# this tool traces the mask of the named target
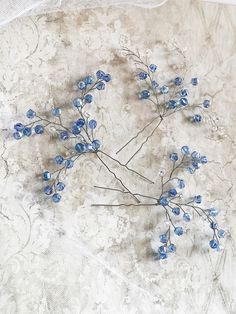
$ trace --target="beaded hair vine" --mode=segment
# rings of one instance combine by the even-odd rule
[[[206,208],[201,205],[202,201],[202,195],[197,195],[185,198],[182,192],[186,185],[186,181],[181,176],[185,170],[190,174],[194,174],[200,167],[208,162],[207,157],[202,155],[196,151],[190,152],[190,148],[184,145],[181,149],[181,155],[175,152],[171,153],[168,158],[172,161],[172,166],[169,171],[161,170],[160,172],[161,188],[157,195],[146,195],[138,193],[134,193],[135,196],[139,197],[139,203],[128,203],[122,202],[122,204],[94,204],[94,206],[127,207],[134,207],[138,206],[151,207],[155,207],[165,212],[164,228],[168,228],[160,235],[159,239],[161,244],[159,247],[154,243],[153,248],[154,256],[159,259],[166,259],[169,253],[174,253],[176,250],[176,246],[173,242],[172,238],[172,234],[179,236],[183,235],[185,231],[184,227],[182,225],[191,221],[193,216],[196,214],[209,224],[210,230],[212,230],[212,237],[209,242],[210,247],[218,251],[222,250],[222,246],[219,239],[225,237],[225,231],[219,227],[215,217],[218,215],[218,209],[214,207]],[[115,191],[127,195],[126,191],[119,189],[99,186],[98,188],[106,190]]]
[[[171,169],[165,173],[165,169],[160,171],[161,184],[161,188],[158,195],[146,195],[138,193],[133,194],[140,198],[139,203],[105,204],[95,204],[95,206],[118,206],[128,207],[143,206],[147,207],[152,206],[159,208],[164,211],[166,219],[164,223],[167,228],[159,237],[160,245],[154,242],[153,247],[154,256],[159,259],[165,259],[172,253],[176,251],[176,246],[172,240],[172,234],[179,236],[183,235],[185,230],[181,224],[189,223],[194,215],[196,214],[209,224],[210,230],[212,230],[212,236],[209,242],[209,246],[214,250],[219,251],[223,248],[219,240],[225,236],[225,231],[219,227],[215,217],[218,215],[218,209],[214,207],[206,208],[201,205],[202,201],[202,195],[197,195],[185,198],[182,192],[186,184],[184,179],[179,176],[184,170],[191,175],[195,173],[200,167],[208,162],[207,157],[195,151],[191,152],[189,147],[186,145],[181,148],[181,154],[173,152],[169,155],[172,165]],[[146,87],[138,94],[141,101],[148,101],[156,108],[156,113],[153,119],[149,122],[140,130],[124,145],[116,152],[118,154],[133,142],[147,127],[152,126],[152,130],[125,164],[128,165],[132,159],[136,156],[166,118],[180,111],[187,111],[191,113],[189,120],[193,123],[199,124],[206,109],[210,107],[211,103],[210,99],[204,99],[198,104],[192,104],[189,97],[190,93],[190,86],[194,88],[200,83],[197,77],[192,78],[190,83],[186,86],[182,77],[176,77],[168,84],[161,84],[153,77],[159,68],[154,64],[148,64],[142,60],[139,53],[135,53],[124,47],[125,54],[133,59],[137,67],[138,71],[137,75],[138,79],[145,83]],[[101,187],[97,187],[105,190],[116,191],[124,195],[128,193],[124,190],[108,187]]]
[[[92,93],[96,90],[101,91],[105,89],[107,83],[111,82],[111,75],[99,70],[94,77],[90,75],[81,80],[77,84],[77,92],[80,94],[72,101],[72,105],[75,110],[75,115],[71,122],[66,121],[67,125],[64,124],[62,117],[62,109],[58,107],[52,108],[50,118],[43,117],[30,108],[25,115],[31,121],[25,124],[19,122],[14,125],[14,131],[13,136],[16,140],[20,140],[25,137],[40,136],[45,133],[45,129],[50,126],[53,126],[60,141],[70,141],[71,145],[70,156],[65,157],[59,154],[53,158],[56,170],[45,170],[42,174],[42,180],[48,183],[43,190],[44,194],[51,197],[52,201],[56,203],[60,202],[62,197],[61,193],[65,188],[65,183],[61,181],[61,176],[66,174],[68,169],[73,168],[74,163],[85,154],[94,154],[101,163],[115,178],[127,192],[137,201],[137,198],[129,189],[112,169],[107,164],[103,157],[107,157],[115,163],[145,180],[152,182],[147,178],[131,168],[127,165],[123,164],[118,160],[111,156],[101,149],[101,141],[95,137],[95,130],[97,126],[97,121],[93,119],[89,119],[86,110],[85,112],[86,105],[93,102],[93,97]]]
[[[142,149],[147,142],[155,133],[161,124],[167,119],[180,111],[190,113],[189,117],[189,121],[195,124],[199,124],[203,121],[203,116],[206,115],[210,118],[209,114],[205,111],[211,106],[211,99],[202,99],[199,103],[195,104],[192,103],[190,98],[192,90],[199,84],[199,78],[193,77],[189,83],[185,84],[184,77],[177,76],[168,83],[161,84],[158,79],[158,67],[154,64],[149,64],[142,59],[139,52],[134,52],[129,49],[124,47],[123,50],[125,55],[133,61],[137,69],[137,73],[135,73],[138,79],[144,86],[142,90],[137,94],[140,100],[151,104],[155,111],[154,115],[150,121],[124,144],[116,153],[117,154],[121,153],[126,148],[135,140],[142,135],[145,130],[150,128],[151,130],[144,140],[140,144],[138,148],[127,161],[126,164],[127,166],[131,161]],[[215,123],[211,118],[211,123]]]
[[[25,124],[15,123],[13,136],[16,140],[37,135],[42,135],[48,126],[54,126],[59,141],[71,141],[71,154],[68,158],[58,154],[53,158],[57,170],[45,170],[42,175],[42,179],[48,183],[43,190],[45,195],[50,196],[53,202],[57,203],[61,202],[61,192],[65,189],[65,184],[61,179],[61,174],[66,174],[68,169],[73,168],[74,163],[85,154],[94,154],[101,163],[114,177],[122,187],[122,189],[108,187],[96,186],[97,188],[119,192],[132,197],[136,203],[108,204],[92,204],[96,206],[147,206],[154,206],[163,210],[165,214],[167,229],[159,236],[161,245],[153,247],[154,256],[160,259],[166,259],[172,253],[176,251],[176,246],[172,240],[172,234],[181,236],[185,233],[182,223],[189,223],[192,217],[196,214],[209,224],[212,235],[209,245],[213,250],[221,251],[220,238],[225,237],[225,231],[219,228],[215,217],[218,215],[218,209],[202,207],[202,195],[197,195],[185,198],[181,192],[185,187],[185,181],[179,174],[185,170],[190,174],[194,174],[200,167],[208,162],[207,157],[200,154],[196,151],[190,152],[190,148],[186,145],[181,148],[181,154],[174,152],[169,155],[172,164],[171,169],[165,173],[164,169],[160,172],[161,184],[161,189],[157,195],[146,195],[132,192],[116,173],[110,168],[103,158],[103,156],[108,158],[122,167],[150,183],[155,183],[127,165],[136,156],[166,118],[180,111],[186,111],[191,112],[190,122],[199,124],[202,120],[202,112],[209,107],[212,102],[208,99],[203,99],[200,104],[191,104],[190,97],[190,85],[193,89],[200,83],[197,77],[192,78],[190,83],[185,86],[183,77],[175,77],[170,84],[161,84],[153,77],[159,68],[154,64],[148,64],[141,59],[140,54],[125,48],[125,53],[133,59],[138,68],[138,79],[145,83],[146,87],[139,94],[139,98],[143,101],[148,101],[155,106],[155,116],[124,145],[115,153],[119,154],[149,127],[153,127],[151,131],[132,156],[124,164],[101,149],[101,141],[94,136],[97,121],[89,118],[85,110],[86,105],[93,102],[93,92],[96,90],[100,91],[105,89],[107,83],[111,82],[111,75],[100,70],[96,72],[96,76],[89,75],[77,83],[78,96],[73,100],[72,104],[76,113],[69,125],[65,125],[62,121],[62,110],[58,107],[52,108],[51,118],[43,117],[30,108],[25,115],[32,121]]]

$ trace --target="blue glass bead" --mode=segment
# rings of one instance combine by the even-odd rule
[[[188,104],[188,99],[185,97],[181,98],[180,97],[180,101],[179,99],[181,105],[183,106],[187,106]]]
[[[185,169],[189,172],[187,173],[194,174],[195,170],[195,168],[189,167],[188,167]]]
[[[165,245],[161,245],[158,249],[158,252],[161,253],[166,253],[167,251],[167,249]]]
[[[159,204],[163,206],[167,206],[169,203],[168,199],[164,197],[160,197],[159,202]]]
[[[51,179],[51,173],[48,171],[44,171],[46,172],[43,172],[42,176],[44,181],[47,181]]]
[[[177,190],[173,188],[169,190],[168,193],[170,197],[175,197],[177,194]]]
[[[188,89],[182,89],[179,94],[181,97],[187,97],[189,93]]]
[[[184,155],[188,155],[190,152],[190,151],[189,147],[185,145],[185,147],[184,145],[181,149],[181,151]]]
[[[14,125],[14,129],[17,131],[22,131],[24,129],[24,125],[21,123],[17,123]]]
[[[185,188],[185,183],[183,179],[178,179],[178,187],[181,189]]]
[[[97,79],[103,79],[106,74],[104,74],[106,73],[100,70],[96,72]]]
[[[170,244],[167,249],[169,253],[173,253],[176,252],[176,246],[174,244]]]
[[[73,163],[74,165],[73,160],[69,159],[65,161],[65,165],[67,169],[68,167],[68,169],[73,167]]]
[[[160,253],[159,256],[160,259],[163,260],[167,258],[167,256],[168,258],[167,253]]]
[[[30,127],[26,127],[23,129],[23,133],[24,135],[29,137],[29,135],[30,137],[32,133],[32,129]]]
[[[170,159],[170,160],[174,161],[174,162],[178,160],[178,154],[176,153],[171,153],[169,157]]]
[[[61,164],[64,162],[64,158],[60,155],[57,155],[54,159],[55,163],[60,165]]]
[[[199,83],[199,79],[196,77],[195,77],[191,79],[191,83],[193,86],[197,86]]]
[[[183,215],[183,219],[185,222],[189,222],[191,220],[191,216],[187,213],[184,213]]]
[[[46,186],[44,189],[44,193],[47,195],[51,195],[53,191],[52,187],[50,186]]]
[[[96,128],[97,124],[96,120],[90,120],[88,123],[89,128],[94,129]]]
[[[217,216],[219,212],[218,209],[214,208],[210,208],[209,210],[208,208],[208,212],[210,216],[215,217]]]
[[[168,86],[165,85],[160,88],[160,92],[163,94],[168,94],[169,90]]]
[[[105,88],[105,83],[103,82],[98,82],[96,85],[96,89],[99,90],[104,90]]]
[[[35,133],[38,134],[43,134],[44,132],[44,126],[42,125],[36,125],[34,128]]]
[[[212,249],[217,249],[218,247],[218,242],[216,240],[212,239],[209,243],[209,244]]]
[[[59,135],[61,140],[67,140],[69,137],[69,135],[67,131],[62,131],[62,133],[61,131]]]
[[[77,108],[81,107],[83,104],[83,103],[82,99],[78,98],[75,98],[73,101],[73,106]]]
[[[92,146],[95,151],[99,149],[101,145],[100,141],[95,139],[95,140],[92,141]]]
[[[205,156],[201,156],[200,161],[202,164],[206,164],[208,161],[207,157]]]
[[[77,135],[81,133],[81,128],[76,125],[73,125],[72,128],[72,133],[75,135]]]
[[[210,228],[214,230],[215,229],[217,228],[217,223],[215,222],[211,222],[210,224]]]
[[[59,117],[61,114],[61,109],[59,108],[53,108],[52,111],[52,115],[56,117]]]
[[[140,80],[145,80],[148,76],[149,75],[145,72],[140,72],[138,75]]]
[[[86,147],[85,144],[81,143],[77,143],[75,146],[75,150],[79,153],[82,153],[86,151]]]
[[[61,195],[58,193],[54,193],[56,194],[53,194],[52,198],[53,202],[58,203],[59,203],[61,199]]]
[[[208,108],[210,107],[211,103],[211,101],[209,100],[204,100],[203,103],[203,107],[207,109]]]
[[[29,109],[26,114],[27,118],[32,119],[36,116],[36,112],[31,109]]]
[[[202,200],[202,196],[200,195],[196,195],[198,196],[194,196],[194,202],[198,204],[201,204]]]
[[[85,120],[81,118],[80,118],[74,123],[79,127],[83,127],[85,123]]]
[[[150,96],[150,92],[148,90],[144,90],[139,94],[139,98],[142,99],[148,99]]]
[[[160,85],[156,82],[158,81],[152,80],[152,82],[151,83],[153,88],[156,88]]]
[[[176,86],[180,86],[182,84],[183,80],[181,77],[177,77],[174,79],[174,83]]]
[[[168,104],[167,105],[168,109],[175,109],[177,106],[177,102],[174,100],[169,100]]]
[[[192,117],[192,121],[195,123],[200,123],[202,120],[202,116],[198,114],[197,114]]]
[[[94,83],[94,81],[95,81],[93,76],[88,76],[86,77],[85,77],[84,81],[86,85],[90,85]]]
[[[176,227],[175,226],[174,233],[179,236],[183,235],[183,228],[181,227]]]
[[[85,89],[86,87],[86,85],[84,81],[80,81],[78,84],[78,88],[81,90]]]
[[[201,156],[200,153],[196,152],[198,151],[193,151],[195,152],[192,152],[191,157],[194,159],[200,160]]]
[[[194,161],[193,160],[192,165],[195,169],[199,169],[200,167],[200,163],[196,162],[198,161]]]
[[[110,80],[112,79],[110,74],[106,74],[103,76],[103,80],[106,82],[112,81]]]
[[[92,145],[93,144],[85,144],[86,149],[87,153],[89,151],[94,151],[94,149]]]
[[[150,66],[149,64],[149,68],[152,73],[156,71],[157,70],[157,66],[155,64],[151,64]]]
[[[159,239],[160,237],[160,242],[165,243],[169,242],[168,241],[168,237],[167,234],[164,234],[160,235]]]
[[[220,238],[224,238],[225,234],[225,231],[223,229],[219,229],[221,230],[218,230],[218,237]]]
[[[180,208],[179,207],[176,207],[172,208],[172,213],[175,215],[179,215],[180,213]]]
[[[65,184],[62,182],[58,182],[56,186],[56,189],[59,191],[63,191],[65,187]]]
[[[23,134],[21,132],[17,131],[18,132],[14,132],[13,135],[14,139],[19,140],[22,138]]]
[[[87,96],[86,94],[84,98],[86,103],[91,103],[93,100],[93,96],[91,94],[87,94]]]

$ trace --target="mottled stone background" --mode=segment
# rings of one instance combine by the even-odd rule
[[[163,314],[236,313],[236,270],[235,225],[236,221],[235,200],[236,149],[235,106],[236,88],[235,59],[236,7],[195,1],[172,0],[160,8],[152,9],[129,7],[111,7],[64,14],[60,13],[27,17],[16,20],[0,29],[0,109],[0,127],[1,131],[0,156],[0,313],[5,314],[17,313],[22,314],[36,313],[45,314],[112,313]],[[189,70],[187,76],[197,75],[202,79],[198,92],[203,97],[211,97],[213,104],[209,111],[213,121],[206,117],[201,126],[194,126],[187,121],[187,117],[180,113],[165,121],[131,165],[157,182],[152,186],[134,176],[123,172],[125,182],[134,190],[155,195],[159,190],[159,171],[161,167],[168,168],[167,155],[171,150],[186,144],[208,156],[210,162],[191,179],[185,195],[203,194],[205,206],[218,206],[221,210],[219,220],[228,233],[223,252],[217,253],[208,250],[209,229],[198,217],[190,224],[185,226],[188,234],[177,241],[178,252],[168,260],[163,262],[154,261],[151,252],[151,244],[163,228],[163,214],[151,208],[141,207],[91,207],[93,203],[105,202],[114,204],[124,201],[123,195],[94,189],[94,184],[118,187],[117,183],[95,158],[87,157],[80,161],[69,174],[63,200],[59,205],[55,206],[41,196],[42,183],[38,174],[52,166],[50,158],[62,149],[62,144],[51,139],[50,135],[14,142],[11,135],[14,122],[21,120],[28,107],[43,112],[50,108],[50,102],[67,107],[74,96],[73,85],[79,78],[100,68],[112,73],[113,81],[107,90],[96,95],[96,100],[88,111],[100,121],[97,133],[104,143],[104,149],[112,154],[133,134],[147,122],[154,113],[149,104],[140,102],[135,95],[139,89],[133,75],[134,67],[121,53],[121,46],[127,46],[138,51],[160,67],[160,80],[172,77],[178,72],[177,65],[184,61],[180,51],[184,53]],[[136,147],[132,146],[120,156],[120,161],[125,161]],[[114,170],[120,171],[116,165],[110,165]]]

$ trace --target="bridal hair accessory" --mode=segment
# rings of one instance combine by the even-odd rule
[[[145,195],[138,193],[133,193],[141,199],[140,203],[126,203],[111,205],[113,204],[94,204],[94,206],[103,206],[134,207],[138,206],[151,207],[156,207],[158,211],[164,211],[165,215],[165,218],[162,229],[164,229],[159,238],[160,245],[158,247],[154,241],[153,244],[153,248],[154,256],[159,259],[166,259],[170,253],[174,253],[176,250],[176,246],[174,237],[180,237],[186,232],[187,226],[195,215],[199,216],[202,220],[208,224],[209,228],[212,232],[212,236],[209,242],[209,246],[214,250],[219,251],[223,248],[219,240],[225,236],[225,231],[219,227],[216,218],[219,212],[217,208],[213,207],[207,207],[202,206],[203,199],[201,195],[196,195],[188,197],[184,196],[183,191],[186,185],[186,179],[181,178],[183,177],[185,171],[188,175],[193,175],[197,170],[208,162],[207,157],[196,151],[191,152],[189,146],[183,146],[180,153],[176,152],[172,152],[169,156],[172,165],[168,171],[164,169],[159,171],[161,187],[158,195]],[[127,192],[123,190],[106,187],[97,187],[105,190],[116,191],[120,193],[127,194]]]
[[[206,111],[211,105],[211,100],[204,98],[197,102],[194,102],[191,96],[200,81],[198,77],[193,77],[189,82],[185,82],[185,78],[181,76],[177,76],[166,83],[162,83],[158,78],[158,66],[154,64],[149,64],[143,60],[138,52],[134,52],[127,48],[123,48],[125,55],[133,60],[137,68],[136,77],[142,84],[143,88],[137,95],[139,99],[145,103],[146,101],[147,111],[149,107],[148,104],[154,108],[155,112],[152,119],[119,149],[116,154],[120,153],[132,143],[132,142],[140,137],[146,129],[151,129],[148,135],[140,144],[138,148],[127,161],[127,166],[135,156],[141,151],[143,147],[154,134],[162,123],[167,119],[180,111],[188,114],[188,120],[195,125],[200,125],[206,115],[214,125],[215,123]]]
[[[130,195],[134,201],[133,203],[111,204],[93,204],[93,206],[106,206],[131,207],[142,206],[146,207],[153,206],[164,211],[166,217],[164,222],[165,228],[159,237],[160,246],[153,245],[154,256],[159,259],[165,259],[172,253],[176,252],[176,245],[172,237],[181,237],[186,231],[185,224],[189,223],[195,215],[200,216],[209,226],[213,236],[209,239],[209,246],[219,252],[222,248],[219,240],[225,236],[225,231],[219,227],[216,218],[218,214],[218,209],[214,207],[208,207],[202,206],[202,195],[197,195],[186,197],[182,192],[187,184],[183,172],[193,175],[197,170],[208,162],[207,157],[196,151],[191,151],[187,144],[181,148],[181,152],[173,152],[168,156],[173,166],[166,172],[163,168],[160,172],[160,181],[161,187],[158,195],[146,195],[132,192],[128,187],[107,164],[101,156],[105,156],[120,166],[144,179],[150,183],[155,183],[127,165],[137,155],[144,145],[155,132],[163,120],[179,111],[186,111],[191,113],[189,120],[193,123],[197,124],[201,123],[204,113],[211,103],[210,99],[204,99],[198,104],[192,103],[190,99],[190,89],[195,87],[200,83],[197,77],[192,78],[190,83],[186,85],[183,77],[176,77],[168,84],[162,84],[153,76],[158,70],[157,65],[144,63],[139,55],[125,48],[126,54],[132,57],[138,66],[138,78],[147,85],[139,94],[139,98],[143,101],[149,101],[155,108],[155,115],[153,119],[124,145],[116,153],[121,152],[148,127],[153,125],[152,131],[140,145],[138,149],[125,164],[101,150],[101,141],[94,135],[97,124],[96,119],[91,119],[85,110],[86,105],[93,102],[93,92],[96,90],[100,91],[105,89],[107,83],[111,82],[111,75],[99,70],[95,76],[87,76],[77,84],[78,90],[78,96],[73,100],[72,104],[76,111],[76,115],[70,124],[65,125],[62,120],[62,110],[58,107],[51,108],[51,118],[42,117],[30,108],[25,115],[32,121],[26,124],[15,123],[13,136],[16,140],[37,135],[42,135],[47,127],[54,126],[59,141],[72,141],[73,143],[70,156],[57,155],[53,159],[57,170],[45,170],[42,174],[42,178],[46,183],[44,194],[51,197],[52,201],[56,203],[60,202],[62,192],[65,188],[65,184],[61,179],[62,174],[66,175],[68,171],[80,157],[86,154],[93,154],[114,177],[122,187],[121,189],[109,187],[95,186],[96,188],[108,190]]]
[[[71,142],[71,147],[69,156],[57,155],[53,158],[56,169],[50,170],[45,170],[42,174],[42,179],[46,184],[43,190],[44,194],[50,197],[55,204],[60,202],[62,197],[62,193],[65,188],[65,184],[60,177],[66,177],[67,171],[73,167],[76,161],[84,155],[91,154],[95,155],[104,167],[109,171],[128,193],[132,195],[135,200],[138,198],[127,188],[123,182],[107,164],[103,157],[108,158],[122,167],[146,180],[151,181],[126,165],[123,164],[118,160],[112,157],[101,149],[101,141],[95,137],[95,130],[98,122],[94,119],[89,119],[89,114],[85,111],[86,105],[93,102],[93,93],[95,90],[102,91],[111,80],[111,75],[100,70],[96,72],[96,76],[87,76],[82,80],[77,83],[78,96],[72,101],[72,105],[75,110],[75,115],[71,122],[65,124],[63,120],[62,108],[56,107],[52,108],[51,113],[49,118],[38,115],[36,111],[29,109],[26,114],[27,118],[31,121],[28,123],[24,123],[19,122],[14,125],[14,130],[13,137],[18,140],[29,137],[40,136],[44,133],[46,128],[53,127],[58,139],[63,142]]]
[[[219,251],[223,248],[219,240],[225,236],[225,231],[219,227],[216,218],[219,212],[217,208],[213,207],[207,208],[202,205],[202,195],[197,195],[185,198],[182,192],[187,182],[179,175],[184,171],[192,175],[202,166],[208,162],[208,158],[196,151],[191,152],[189,147],[186,145],[181,148],[181,153],[174,152],[169,155],[172,165],[167,175],[164,169],[160,171],[161,184],[161,188],[158,195],[145,195],[138,193],[133,194],[142,200],[137,204],[133,203],[111,204],[95,204],[95,206],[118,206],[129,207],[142,206],[146,207],[153,206],[164,211],[166,219],[163,225],[168,226],[159,237],[160,244],[158,247],[154,241],[153,250],[154,256],[159,259],[165,259],[172,253],[176,251],[176,246],[172,237],[173,236],[181,237],[185,232],[184,224],[188,224],[192,219],[196,215],[200,216],[203,221],[207,222],[213,235],[209,241],[209,246],[214,250]],[[124,53],[133,60],[137,67],[137,71],[136,75],[139,81],[143,82],[145,87],[137,94],[141,101],[148,102],[154,107],[155,113],[153,118],[116,152],[118,154],[128,146],[144,132],[147,128],[152,127],[151,131],[141,143],[138,148],[125,164],[127,166],[130,162],[141,150],[165,119],[180,111],[188,113],[188,118],[190,122],[197,125],[201,123],[205,115],[210,119],[211,123],[215,124],[206,110],[211,106],[211,100],[204,98],[196,103],[190,97],[192,90],[196,88],[200,81],[198,77],[194,77],[186,84],[183,76],[177,76],[167,83],[161,83],[157,78],[158,66],[154,64],[149,64],[142,60],[139,53],[135,53],[127,48],[123,48]],[[117,192],[127,194],[126,191],[109,187],[96,186],[98,188]]]

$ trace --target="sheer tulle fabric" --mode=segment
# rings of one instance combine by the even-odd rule
[[[115,5],[132,5],[144,7],[148,8],[152,8],[160,6],[166,3],[169,0],[7,0],[0,0],[0,26],[5,24],[18,17],[25,15],[33,15],[42,13],[46,13],[58,11],[64,11],[77,10],[91,8],[101,7]],[[204,1],[215,2],[229,4],[236,4],[236,0],[202,0]]]
[[[62,11],[77,10],[91,8],[101,7],[113,5],[122,5],[126,4],[139,6],[152,7],[156,7],[164,4],[168,0],[10,0],[6,1],[4,0],[0,0],[0,5],[2,1],[2,4],[0,10],[0,25],[4,25],[14,19],[23,15],[31,15],[58,11]]]

